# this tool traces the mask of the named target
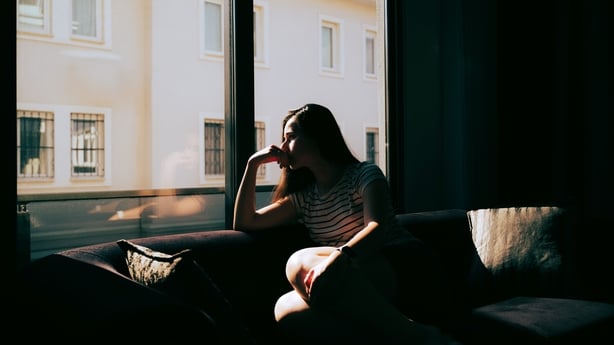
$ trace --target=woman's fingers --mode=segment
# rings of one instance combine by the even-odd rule
[[[274,157],[276,162],[279,164],[280,168],[288,167],[288,165],[289,165],[287,152],[286,152],[280,148],[274,145],[270,145],[269,148],[269,153]]]

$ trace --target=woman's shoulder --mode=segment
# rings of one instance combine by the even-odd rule
[[[367,161],[361,161],[352,165],[352,170],[356,172],[361,175],[366,174],[372,174],[384,176],[384,174],[382,170],[377,164]]]

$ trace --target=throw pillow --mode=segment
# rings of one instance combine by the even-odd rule
[[[546,206],[548,207],[520,207],[498,208],[471,210],[468,214],[472,237],[478,254],[484,267],[490,272],[492,278],[498,289],[502,289],[512,294],[557,294],[564,284],[563,269],[564,257],[566,253],[565,238],[569,235],[566,226],[567,222],[563,220],[564,210],[558,207]]]
[[[126,261],[131,278],[139,283],[177,298],[185,303],[196,305],[212,318],[221,333],[221,337],[233,344],[254,344],[252,338],[240,318],[234,312],[231,304],[208,274],[194,259],[190,248],[174,254],[162,253],[126,240],[117,241],[118,246],[126,253]]]

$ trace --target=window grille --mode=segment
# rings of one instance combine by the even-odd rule
[[[225,147],[224,122],[223,120],[217,120],[207,119],[204,124],[205,128],[205,143],[204,148],[205,158],[204,156],[205,164],[205,176],[223,175],[225,170],[224,161],[225,163],[224,151]]]
[[[224,175],[225,171],[224,163],[225,159],[224,126],[224,121],[216,119],[205,119],[205,141],[204,148],[205,176],[212,177],[220,175]],[[256,149],[258,150],[264,147],[265,143],[265,123],[261,121],[255,121],[255,129]],[[257,174],[259,178],[263,178],[266,174],[266,167],[261,164]]]
[[[378,128],[368,128],[366,134],[366,160],[371,163],[378,164],[379,157],[378,156]]]
[[[74,177],[104,177],[104,114],[75,113],[71,113],[71,175]]]
[[[54,114],[51,112],[37,111],[17,110],[17,175],[19,179],[46,178],[54,178]]]

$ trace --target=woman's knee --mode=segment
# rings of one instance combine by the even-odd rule
[[[277,322],[284,322],[309,309],[309,306],[296,291],[291,291],[279,297],[276,303],[274,308],[274,312],[275,318]]]
[[[296,288],[302,286],[304,278],[309,270],[327,257],[334,248],[326,247],[311,247],[307,248],[301,249],[292,254],[287,261],[285,270],[288,281]]]

